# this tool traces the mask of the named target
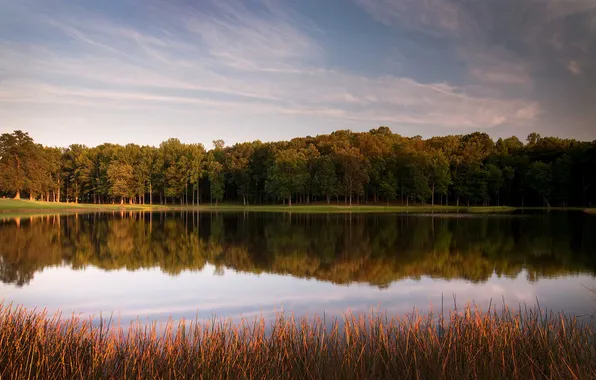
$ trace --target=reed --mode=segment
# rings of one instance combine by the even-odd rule
[[[483,312],[471,307],[444,316],[414,313],[403,317],[391,317],[385,314],[373,313],[362,315],[348,314],[339,320],[329,321],[324,318],[297,318],[280,314],[270,324],[261,319],[236,323],[226,320],[168,322],[165,326],[134,324],[125,330],[110,323],[93,324],[90,319],[69,318],[3,305],[0,310],[0,378],[84,379],[146,378],[261,379],[577,379],[596,378],[596,337],[592,327],[564,314],[547,314],[538,309],[513,311],[508,309]]]

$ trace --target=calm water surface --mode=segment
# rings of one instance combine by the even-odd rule
[[[459,306],[473,301],[482,308],[505,301],[511,306],[540,304],[553,310],[588,316],[596,310],[595,298],[585,287],[596,288],[596,216],[570,212],[552,212],[523,215],[441,215],[221,213],[113,213],[7,219],[0,221],[0,300],[29,307],[46,308],[51,312],[60,309],[66,314],[95,315],[112,313],[123,321],[140,320],[161,321],[169,318],[252,317],[262,315],[267,318],[281,310],[301,315],[339,316],[347,311],[362,312],[377,310],[402,314],[417,309],[423,311],[440,307],[442,293],[451,306],[455,295]]]

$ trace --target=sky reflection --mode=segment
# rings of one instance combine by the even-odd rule
[[[46,268],[35,276],[27,287],[19,287],[9,284],[0,285],[0,297],[7,303],[19,304],[29,308],[46,308],[51,315],[60,308],[64,316],[76,315],[98,318],[101,312],[104,316],[111,314],[123,324],[136,320],[156,322],[172,319],[209,319],[215,316],[238,320],[243,317],[249,319],[260,316],[271,319],[279,310],[301,316],[325,315],[330,318],[339,317],[345,312],[365,313],[375,310],[400,315],[417,310],[424,312],[441,308],[441,295],[444,296],[445,308],[452,307],[454,294],[460,307],[473,302],[485,310],[491,301],[493,306],[500,307],[503,297],[509,306],[527,305],[533,307],[538,299],[541,306],[556,312],[563,311],[581,316],[591,315],[596,308],[592,295],[585,287],[596,288],[596,277],[588,275],[572,275],[528,281],[525,270],[514,278],[500,278],[493,274],[486,283],[475,283],[464,280],[443,280],[422,276],[420,280],[408,279],[394,282],[384,289],[363,284],[339,285],[328,282],[271,274],[247,274],[228,269],[217,271],[213,265],[207,265],[200,271],[185,271],[176,276],[170,276],[156,269],[134,271],[118,270],[109,272],[92,267],[82,270],[74,270],[66,266]]]

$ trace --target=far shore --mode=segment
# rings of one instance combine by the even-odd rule
[[[505,206],[490,206],[486,207],[478,206],[466,207],[468,206],[415,205],[405,206],[401,205],[363,204],[346,205],[342,203],[338,204],[313,204],[309,205],[297,204],[292,206],[282,205],[250,205],[246,206],[231,204],[212,205],[208,204],[194,205],[165,205],[155,204],[151,205],[129,204],[98,204],[53,202],[7,199],[0,199],[0,214],[4,215],[9,214],[68,213],[99,212],[126,211],[144,211],[148,212],[171,211],[217,211],[240,212],[246,211],[259,212],[285,212],[308,213],[393,213],[397,212],[412,213],[445,212],[476,213],[513,212],[517,208]]]
[[[292,206],[282,205],[250,205],[246,206],[233,204],[212,205],[208,204],[194,205],[165,205],[155,204],[151,205],[131,204],[100,204],[52,202],[8,199],[0,199],[0,215],[4,217],[21,216],[32,214],[80,213],[127,211],[151,212],[172,211],[193,211],[248,212],[281,212],[304,213],[431,213],[435,212],[472,213],[509,213],[521,210],[525,211],[540,210],[584,211],[590,214],[596,214],[596,208],[566,207],[555,207],[549,208],[531,207],[521,208],[505,206],[475,206],[409,205],[357,204],[350,206],[342,203],[336,204],[313,204],[309,205],[297,204]]]

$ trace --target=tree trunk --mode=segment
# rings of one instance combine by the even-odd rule
[[[291,195],[288,199],[288,206],[291,207],[292,205],[292,199]]]
[[[433,206],[434,208],[435,202],[435,184],[433,181],[432,188],[432,197],[431,206]]]
[[[14,199],[18,199],[22,198],[20,196],[20,190],[17,190],[16,194],[15,195]]]

